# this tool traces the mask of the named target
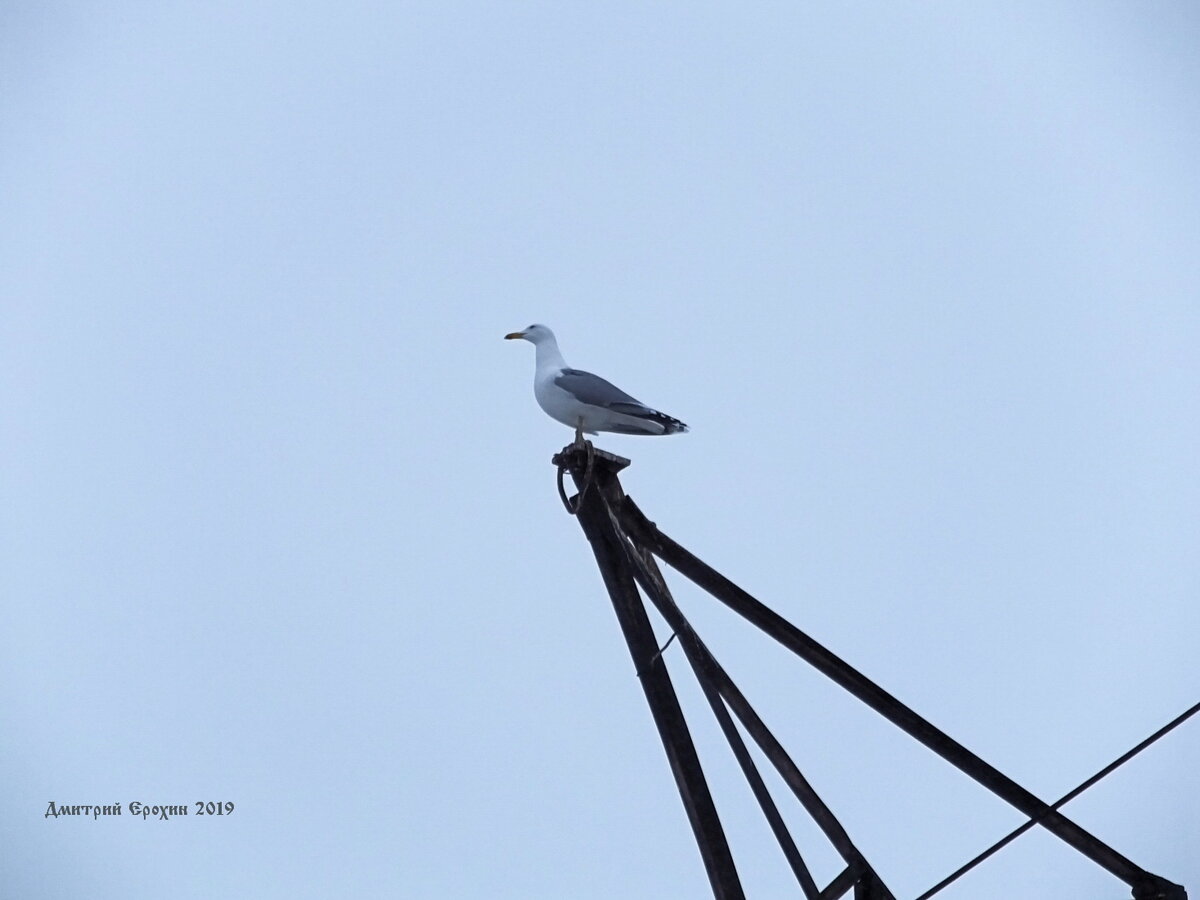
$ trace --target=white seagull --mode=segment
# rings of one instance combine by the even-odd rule
[[[575,429],[577,443],[583,444],[583,433],[594,434],[601,431],[635,435],[664,435],[689,431],[688,426],[676,419],[647,406],[600,377],[587,372],[568,367],[560,352],[553,332],[546,325],[534,324],[523,330],[507,334],[506,339],[524,339],[534,344],[536,349],[534,391],[537,402],[550,417]]]

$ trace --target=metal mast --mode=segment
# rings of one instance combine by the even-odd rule
[[[657,565],[659,559],[715,597],[921,743],[1021,811],[1029,820],[1023,827],[1041,826],[1127,884],[1135,900],[1186,900],[1185,888],[1148,872],[1057,811],[1097,777],[1051,806],[949,736],[827,649],[661,532],[623,492],[618,475],[631,461],[594,448],[589,444],[568,446],[551,460],[558,468],[558,491],[569,512],[576,516],[590,544],[618,618],[704,862],[714,895],[719,900],[745,897],[724,831],[642,598],[643,592],[675,633],[704,694],[807,900],[837,900],[853,888],[855,900],[896,900],[887,887],[677,607]],[[845,869],[826,886],[818,886],[800,854],[742,738],[743,730],[754,742],[845,862]],[[564,471],[571,474],[579,493],[569,499],[563,487]],[[967,868],[923,895],[930,896]],[[1200,709],[1199,704],[1172,725]]]

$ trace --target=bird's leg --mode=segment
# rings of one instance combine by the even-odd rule
[[[584,468],[583,483],[578,494],[574,499],[574,509],[578,510],[586,494],[592,483],[594,472],[594,445],[589,441],[585,441],[583,437],[583,417],[577,417],[576,436],[574,448],[585,452],[586,463]]]

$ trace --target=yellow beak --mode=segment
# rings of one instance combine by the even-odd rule
[[[505,335],[505,339],[509,340],[514,339],[520,339],[525,336],[525,332],[513,332]]]

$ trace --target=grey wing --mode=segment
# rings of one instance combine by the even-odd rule
[[[567,368],[553,380],[555,385],[570,393],[583,403],[633,415],[637,415],[639,411],[649,411],[645,405],[604,379],[585,371]]]

